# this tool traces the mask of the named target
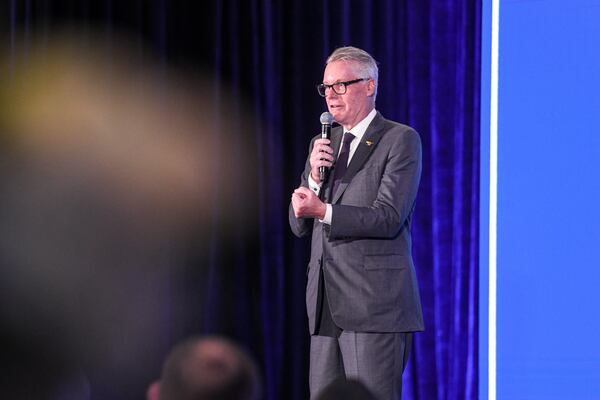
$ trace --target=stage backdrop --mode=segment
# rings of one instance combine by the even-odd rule
[[[230,134],[228,146],[222,145],[217,124],[208,144],[220,158],[207,173],[219,175],[219,171],[245,157],[255,162],[238,173],[238,179],[251,183],[251,189],[238,190],[236,181],[224,181],[212,188],[212,218],[204,222],[203,236],[190,245],[192,257],[184,279],[175,276],[165,282],[171,292],[185,293],[186,303],[162,307],[164,338],[157,346],[162,356],[175,341],[192,334],[223,333],[245,344],[259,358],[264,376],[266,399],[307,399],[308,337],[304,300],[305,272],[309,254],[308,241],[295,239],[287,226],[287,212],[290,195],[298,183],[311,137],[320,131],[318,119],[326,106],[316,91],[327,55],[338,46],[353,45],[369,51],[380,64],[380,85],[377,108],[385,117],[413,126],[420,134],[423,142],[423,172],[413,225],[415,263],[423,301],[426,331],[416,335],[414,349],[404,377],[404,399],[476,399],[477,376],[479,136],[480,2],[475,0],[444,1],[250,0],[208,2],[200,8],[187,1],[71,2],[59,6],[53,1],[11,1],[4,5],[0,26],[10,48],[15,31],[29,37],[50,35],[55,28],[66,24],[101,33],[108,42],[123,31],[135,42],[149,46],[162,65],[207,73],[213,80],[212,94],[217,105],[230,90],[236,102],[221,109],[222,115],[233,121],[247,105],[256,116],[256,122],[238,125]],[[92,386],[92,398],[132,398],[131,394],[143,393],[141,380],[130,384],[129,392],[108,386]],[[159,365],[148,367],[148,380],[159,372]],[[236,201],[221,198],[229,188]],[[232,217],[235,223],[224,224],[220,217]]]
[[[600,65],[600,2],[596,0],[499,1],[499,33],[497,114],[497,170],[482,169],[482,223],[482,284],[481,399],[600,399],[600,323],[598,317],[598,284],[600,277],[600,171],[598,164],[600,156],[600,76],[598,72]],[[498,289],[489,299],[496,309],[497,319],[492,318],[489,333],[487,307],[488,288],[487,266],[487,201],[490,172],[497,172],[497,199],[497,223],[490,231],[497,234],[497,242],[489,245],[496,250],[497,280],[490,283]],[[482,166],[488,166],[489,130],[487,109],[482,115],[486,123],[482,127]],[[487,382],[488,353],[496,354],[496,363],[490,362],[491,386]],[[489,68],[489,43],[486,39],[484,70]],[[489,105],[490,92],[486,91],[482,104]],[[485,9],[490,11],[493,1],[486,1]],[[489,87],[489,74],[482,85]],[[486,12],[486,26],[492,14]],[[488,333],[493,340],[487,342]]]

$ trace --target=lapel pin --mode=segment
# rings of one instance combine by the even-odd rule
[[[369,140],[365,140],[367,141],[365,142],[367,146],[370,146],[374,143],[373,142]]]

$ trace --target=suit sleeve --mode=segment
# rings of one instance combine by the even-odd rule
[[[330,239],[358,237],[389,238],[395,237],[408,222],[414,206],[421,174],[421,142],[418,134],[411,128],[394,137],[384,167],[376,198],[370,206],[361,207],[339,204],[332,205],[332,218],[330,234]]]
[[[313,227],[314,219],[312,218],[296,218],[294,212],[291,202],[290,201],[288,213],[289,224],[292,231],[297,237],[303,237],[311,233]],[[311,142],[309,146],[309,150],[307,159],[304,170],[301,175],[300,186],[303,186],[309,188],[308,179],[309,174],[311,169],[310,164],[310,156],[314,143],[314,142],[318,137],[318,135],[311,140]]]

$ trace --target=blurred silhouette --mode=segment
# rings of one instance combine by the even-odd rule
[[[84,41],[76,31],[14,45],[0,64],[0,222],[0,330],[11,368],[1,383],[7,398],[46,398],[72,390],[78,398],[135,398],[142,394],[152,365],[158,365],[169,337],[182,334],[172,322],[184,306],[184,294],[173,290],[171,285],[185,279],[186,245],[208,226],[215,187],[232,178],[229,166],[240,160],[218,163],[218,149],[231,146],[227,133],[233,131],[228,118],[222,118],[219,109],[229,101],[225,92],[215,102],[210,80],[181,76],[143,56],[139,47],[127,46],[127,38],[114,38],[110,46],[87,33]],[[230,199],[229,185],[219,185],[220,202]],[[225,216],[218,215],[224,227],[229,222]]]
[[[150,386],[147,393],[147,400],[256,400],[260,397],[261,389],[258,367],[252,358],[233,342],[221,337],[207,337],[203,338],[191,338],[177,345],[170,353],[164,365],[161,378]]]
[[[327,386],[323,390],[317,397],[317,400],[338,400],[342,399],[347,400],[376,400],[376,397],[368,390],[366,386],[359,381],[354,379],[337,379]]]

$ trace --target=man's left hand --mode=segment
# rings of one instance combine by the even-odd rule
[[[296,218],[313,218],[324,219],[326,211],[326,206],[316,195],[313,191],[305,187],[298,187],[292,195],[292,204]]]

